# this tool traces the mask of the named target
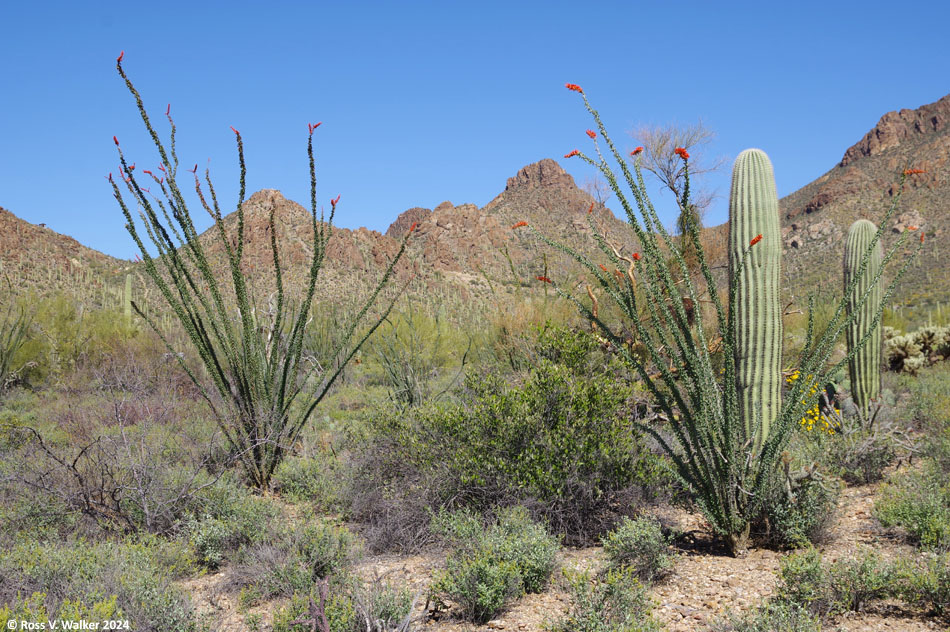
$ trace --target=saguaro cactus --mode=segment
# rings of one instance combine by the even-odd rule
[[[879,322],[872,331],[870,326],[880,306],[882,295],[882,284],[879,273],[883,257],[883,247],[878,241],[854,290],[850,295],[847,307],[849,316],[857,311],[857,315],[848,325],[846,338],[849,355],[870,331],[870,335],[865,345],[855,352],[848,364],[852,396],[857,407],[865,414],[869,412],[870,401],[879,397],[881,385],[880,367],[882,360],[882,330]],[[848,232],[843,263],[845,292],[859,272],[862,262],[878,229],[873,222],[866,219],[859,219],[852,224]],[[862,305],[858,306],[865,294],[869,295]]]
[[[126,322],[126,325],[130,326],[132,321],[132,275],[126,273],[123,300],[124,298],[124,314]]]
[[[778,415],[781,405],[782,312],[780,300],[781,236],[778,213],[778,201],[772,165],[766,154],[759,149],[749,149],[742,152],[735,161],[732,179],[729,213],[729,278],[736,284],[729,292],[734,294],[735,359],[738,403],[747,441],[751,437],[753,453],[758,453]]]

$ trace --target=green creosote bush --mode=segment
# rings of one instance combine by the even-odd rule
[[[433,585],[432,592],[440,598],[444,597],[459,606],[462,616],[475,623],[485,623],[499,614],[511,600],[525,592],[536,593],[544,590],[556,565],[557,541],[547,533],[543,526],[530,520],[527,511],[519,506],[499,511],[497,521],[486,528],[478,516],[470,512],[441,512],[433,517],[433,530],[442,535],[452,548],[446,562],[446,570]]]
[[[525,503],[536,517],[545,519],[554,533],[563,534],[567,543],[585,544],[607,529],[613,505],[642,489],[651,494],[664,490],[670,480],[661,458],[647,450],[643,436],[629,427],[628,415],[646,413],[635,390],[620,381],[605,362],[588,333],[555,330],[544,333],[532,352],[532,369],[522,378],[470,373],[457,402],[418,406],[402,414],[383,409],[372,416],[376,437],[355,447],[363,464],[355,487],[353,516],[362,523],[375,520],[392,505],[392,514],[404,523],[426,517],[424,511],[409,512],[407,508],[420,505],[437,507],[449,502],[487,512],[497,505]]]
[[[160,175],[146,170],[133,171],[115,137],[121,168],[119,179],[108,178],[126,221],[126,228],[139,248],[146,274],[182,326],[208,377],[204,378],[176,354],[182,368],[200,390],[250,484],[266,490],[273,473],[344,368],[392,309],[392,302],[375,322],[364,328],[362,322],[393,275],[396,264],[406,250],[408,233],[377,285],[345,331],[327,364],[309,363],[304,344],[313,306],[317,279],[324,262],[339,197],[331,201],[331,213],[326,223],[318,216],[313,141],[314,125],[310,125],[307,146],[310,167],[312,250],[308,274],[301,295],[291,301],[281,267],[274,208],[268,216],[274,286],[267,301],[258,301],[245,266],[252,264],[245,257],[245,166],[242,137],[235,129],[240,173],[235,229],[229,233],[208,171],[203,184],[194,167],[194,190],[200,205],[215,221],[211,232],[217,254],[199,236],[178,180],[179,166],[175,143],[175,128],[169,109],[166,113],[171,130],[167,145],[160,138],[147,113],[142,98],[123,69],[121,54],[115,67],[135,101],[142,120],[160,157]],[[132,309],[175,351],[156,322],[132,302]],[[225,261],[225,273],[211,265],[216,257]],[[146,246],[142,227],[153,247]],[[132,216],[137,205],[139,220]]]
[[[643,583],[648,584],[664,577],[670,573],[673,565],[673,559],[669,552],[669,540],[663,533],[659,523],[653,520],[645,518],[634,520],[625,517],[615,530],[607,534],[602,541],[609,565],[618,568],[630,568]]]
[[[746,150],[736,161],[730,205],[730,278],[728,300],[721,301],[696,222],[686,222],[701,274],[694,279],[679,247],[667,230],[648,197],[637,155],[628,163],[609,138],[600,117],[578,85],[566,85],[581,96],[596,125],[590,133],[597,153],[593,158],[577,150],[570,152],[601,172],[626,213],[641,250],[625,255],[614,249],[599,232],[588,214],[590,230],[611,266],[604,268],[578,252],[533,230],[543,242],[575,258],[592,274],[603,294],[625,314],[621,325],[606,322],[593,313],[593,305],[551,279],[547,279],[560,295],[573,301],[581,313],[620,351],[667,416],[669,435],[650,425],[639,425],[659,442],[691,497],[734,554],[741,554],[749,544],[750,525],[758,515],[792,431],[812,403],[806,395],[810,380],[798,380],[780,402],[781,307],[778,301],[781,247],[774,179],[768,158],[759,150]],[[848,304],[857,309],[870,299],[868,292],[851,301],[884,229],[878,229],[824,332],[816,337],[813,318],[809,318],[803,350],[796,367],[819,384],[825,384],[867,340],[867,335],[838,363],[830,362],[838,338],[858,313],[845,314]],[[694,326],[685,305],[699,305],[712,302],[713,321]],[[683,198],[677,200],[680,210],[690,208],[688,151],[676,149],[683,162]],[[908,266],[909,257],[894,277],[869,325],[873,331],[888,299]],[[623,327],[630,327],[649,358],[640,358],[626,347]],[[623,188],[600,149],[601,138],[620,169],[627,188]],[[904,241],[901,236],[883,259],[881,270],[885,269]],[[710,351],[721,346],[724,363],[721,374]],[[879,225],[885,226],[899,204],[899,194]],[[611,267],[628,273],[611,274]]]
[[[662,627],[650,614],[650,601],[646,589],[640,582],[632,568],[614,568],[595,578],[584,572],[565,573],[572,599],[568,613],[561,619],[545,629],[551,632],[658,632]]]
[[[186,548],[180,544],[148,536],[116,542],[91,542],[75,540],[64,543],[42,543],[21,539],[0,552],[0,602],[9,606],[7,617],[17,613],[28,617],[39,613],[64,614],[70,617],[109,610],[130,621],[133,630],[147,632],[163,632],[170,629],[186,631],[205,629],[196,615],[186,594],[173,584],[173,580],[194,572],[194,565]]]

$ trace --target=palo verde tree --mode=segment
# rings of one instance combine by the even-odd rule
[[[665,229],[646,191],[637,148],[624,158],[608,136],[600,117],[579,86],[567,83],[567,88],[582,95],[598,131],[586,131],[594,143],[594,158],[574,149],[564,157],[579,157],[601,172],[624,210],[640,249],[626,254],[613,246],[589,224],[610,268],[538,233],[541,240],[573,257],[589,271],[605,296],[618,306],[624,317],[618,325],[598,316],[595,304],[543,276],[538,279],[554,285],[608,339],[635,371],[664,414],[639,426],[662,446],[676,474],[710,523],[735,555],[748,548],[751,523],[761,514],[763,501],[774,487],[782,455],[794,427],[814,403],[809,391],[814,384],[824,384],[869,341],[886,303],[913,257],[906,259],[875,308],[868,330],[839,362],[830,361],[837,341],[872,296],[870,288],[902,245],[904,234],[886,254],[869,285],[858,285],[873,258],[884,229],[879,228],[867,243],[826,330],[816,335],[811,300],[806,341],[797,365],[802,375],[781,398],[777,361],[781,356],[781,315],[777,309],[777,273],[781,248],[771,166],[765,154],[755,149],[743,154],[735,166],[730,214],[730,258],[727,300],[721,299],[695,222],[686,222],[699,264],[699,275],[679,275],[687,266],[673,236]],[[683,187],[677,200],[680,212],[690,207],[689,152],[680,146],[674,150],[683,167]],[[709,322],[691,318],[687,306],[711,302],[714,315]],[[600,149],[601,137],[622,174],[620,181]],[[899,194],[878,226],[885,226],[899,204]],[[755,371],[764,371],[770,374],[754,377]],[[528,226],[519,221],[513,228]]]
[[[245,164],[241,134],[235,130],[240,174],[235,233],[227,230],[208,171],[204,175],[205,190],[195,168],[192,172],[197,200],[214,221],[213,233],[226,261],[226,273],[213,269],[210,253],[196,229],[179,181],[179,164],[175,148],[175,125],[168,109],[170,136],[166,146],[153,126],[140,95],[124,71],[121,53],[117,60],[117,70],[137,104],[138,112],[160,156],[159,174],[129,165],[116,138],[123,182],[156,254],[150,252],[117,180],[108,177],[126,220],[126,227],[141,252],[144,268],[181,324],[209,377],[202,380],[178,353],[179,362],[210,405],[221,432],[225,435],[250,484],[266,489],[277,466],[349,360],[386,317],[394,304],[390,302],[380,318],[367,326],[362,323],[394,273],[395,266],[404,253],[412,227],[375,288],[339,340],[328,365],[307,361],[304,339],[314,301],[317,278],[324,263],[339,196],[331,202],[330,218],[318,217],[313,135],[319,124],[309,126],[307,149],[310,169],[312,247],[308,275],[301,297],[288,296],[280,263],[274,209],[269,212],[269,227],[274,286],[267,305],[258,304],[242,267],[245,253]],[[172,349],[171,345],[155,322],[133,302],[132,307]]]

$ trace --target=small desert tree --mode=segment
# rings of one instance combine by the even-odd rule
[[[315,295],[317,278],[324,263],[339,196],[331,202],[330,218],[318,217],[313,139],[318,124],[309,126],[307,150],[310,164],[312,249],[307,278],[301,297],[287,297],[278,248],[274,209],[270,210],[269,223],[274,285],[268,306],[257,304],[243,266],[245,247],[245,165],[241,135],[235,131],[240,169],[239,197],[236,210],[236,233],[227,231],[209,173],[204,174],[205,191],[196,169],[192,170],[197,200],[214,221],[213,231],[227,264],[223,274],[212,265],[212,255],[194,224],[179,182],[179,164],[175,149],[175,123],[166,109],[171,134],[166,146],[153,126],[141,97],[124,71],[120,54],[116,68],[136,102],[142,120],[158,152],[160,173],[138,170],[127,161],[116,138],[122,180],[157,255],[150,253],[118,181],[108,176],[125,218],[127,229],[140,250],[145,270],[182,326],[208,375],[204,380],[176,353],[183,368],[201,391],[251,484],[266,489],[276,468],[342,370],[393,307],[391,302],[380,318],[367,326],[362,322],[391,278],[408,242],[408,234],[380,280],[351,323],[345,327],[328,365],[308,361],[304,343]],[[155,321],[133,303],[134,310],[172,347]]]

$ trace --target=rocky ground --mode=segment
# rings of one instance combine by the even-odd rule
[[[765,549],[754,550],[741,558],[733,558],[715,549],[700,516],[683,512],[667,512],[662,519],[681,531],[694,534],[693,542],[679,547],[672,574],[651,589],[655,615],[670,632],[701,630],[729,610],[742,611],[759,604],[773,593],[782,553]],[[421,620],[419,629],[434,632],[481,632],[490,630],[543,631],[546,623],[555,621],[569,609],[570,597],[557,579],[545,593],[524,596],[500,617],[480,627],[454,619],[451,612],[437,612],[425,602],[426,589],[440,570],[445,555],[433,552],[414,556],[381,555],[364,558],[356,570],[365,577],[383,576],[392,581],[404,583],[421,595],[416,607]],[[887,559],[913,554],[913,549],[882,530],[871,514],[877,486],[847,488],[842,495],[831,537],[821,549],[826,561],[849,556],[864,547],[870,547]],[[947,630],[945,625],[897,603],[884,603],[872,606],[867,612],[848,614],[824,628],[843,632],[920,631]],[[188,581],[184,585],[192,594],[201,612],[209,613],[216,621],[214,628],[223,632],[243,632],[247,629],[244,615],[237,610],[238,596],[220,589],[228,583],[225,571]],[[601,547],[563,549],[560,554],[561,569],[597,569],[605,563]],[[260,615],[266,629],[274,604],[265,604],[249,611]]]

